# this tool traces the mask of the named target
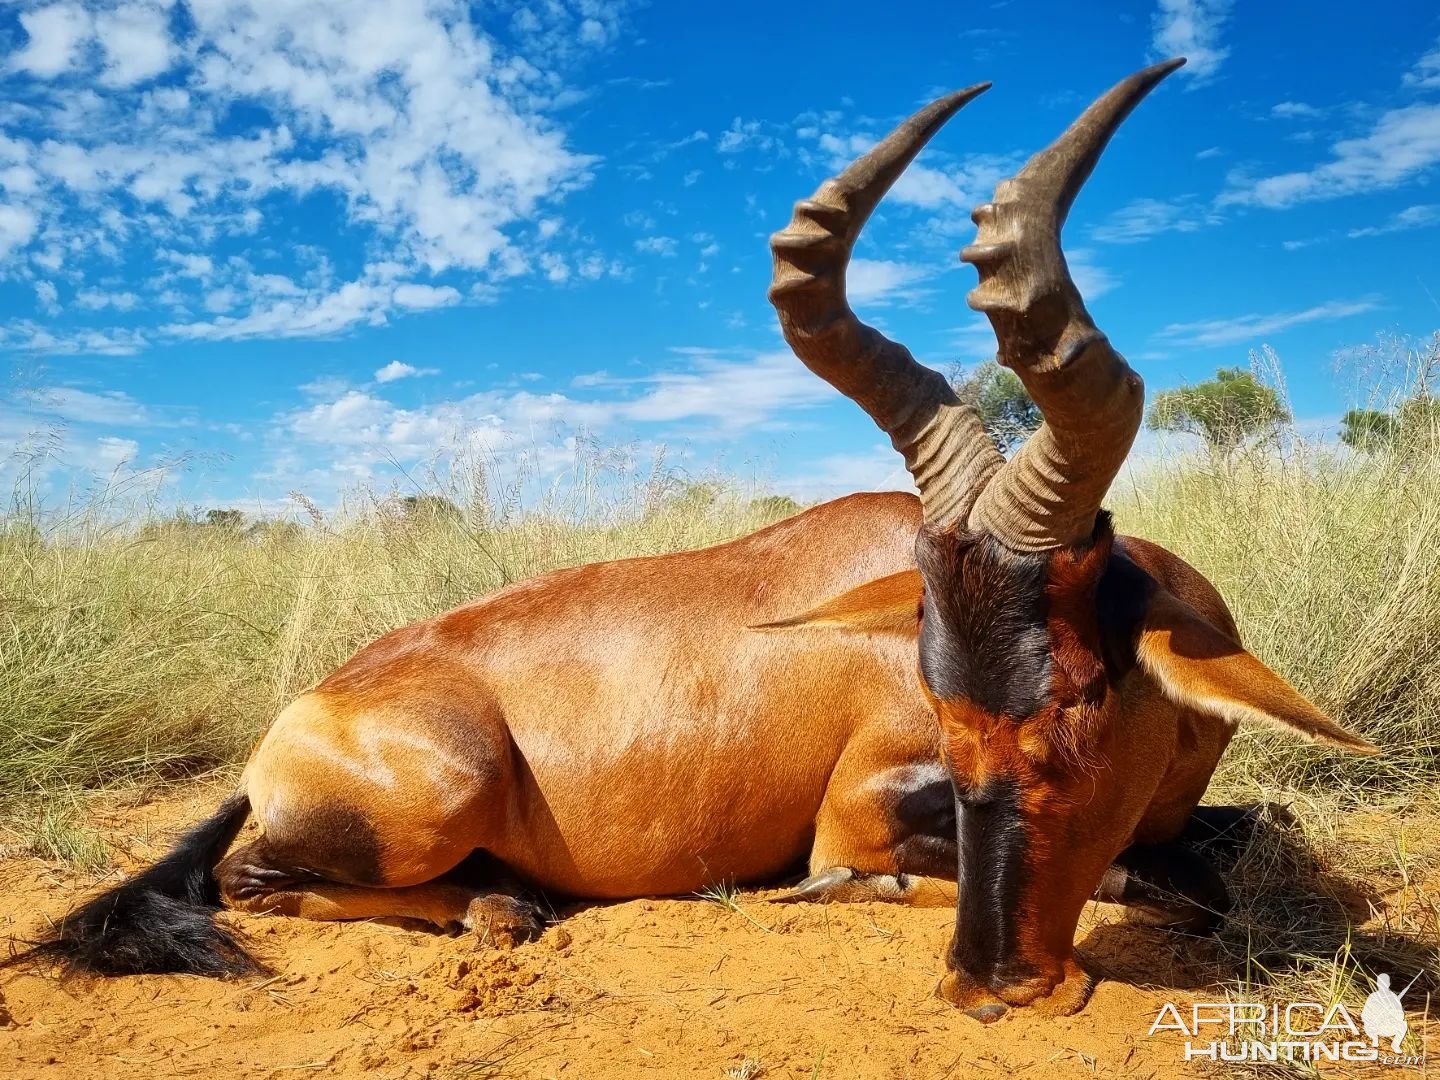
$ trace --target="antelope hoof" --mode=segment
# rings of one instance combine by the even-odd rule
[[[477,936],[478,944],[508,950],[537,939],[543,932],[544,928],[535,907],[516,897],[490,895],[475,898],[470,902],[463,925]]]
[[[856,875],[852,869],[845,867],[834,867],[808,877],[791,890],[771,898],[771,902],[780,903],[809,902],[823,902],[842,898],[838,894],[845,890],[854,882]]]
[[[993,1003],[964,1010],[966,1015],[986,1025],[993,1023],[1005,1015],[1009,1008],[1002,1003]]]
[[[1012,985],[989,987],[964,972],[948,971],[936,987],[936,996],[958,1008],[968,1016],[985,1024],[994,1023],[1013,1008],[1026,1008],[1048,1017],[1068,1016],[1080,1011],[1089,1000],[1093,987],[1091,977],[1072,960],[1065,964],[1063,977],[1056,983],[1028,980]]]
[[[945,974],[934,989],[935,997],[958,1008],[968,1016],[984,1024],[994,1023],[1008,1012],[1008,1006],[997,999],[995,995],[966,975],[951,970]]]
[[[1046,994],[1026,1003],[1042,1015],[1049,1017],[1069,1016],[1079,1012],[1088,1003],[1094,988],[1093,978],[1072,960],[1067,962],[1064,978]]]

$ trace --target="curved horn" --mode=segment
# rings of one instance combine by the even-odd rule
[[[978,497],[969,516],[970,527],[988,532],[1013,550],[1035,552],[1090,541],[1099,506],[1131,447],[1143,413],[1143,382],[1094,325],[1073,282],[1060,246],[1060,232],[1072,203],[1118,126],[1155,85],[1185,62],[1174,58],[1129,76],[1090,106],[1052,146],[1033,157],[1020,173],[997,187],[993,202],[978,207],[972,215],[979,228],[975,242],[961,253],[962,260],[977,265],[981,283],[969,296],[970,307],[986,313],[998,338],[1000,363],[1016,371],[1043,414],[1045,421]]]
[[[965,520],[978,493],[1004,462],[973,409],[960,403],[943,375],[916,362],[907,349],[858,320],[847,301],[844,278],[854,244],[871,212],[919,151],[955,112],[991,85],[984,83],[948,95],[919,111],[837,177],[825,181],[811,198],[797,203],[789,227],[770,238],[775,270],[768,296],[776,309],[786,341],[806,366],[859,404],[889,437],[903,456],[920,492],[926,520],[941,524]]]

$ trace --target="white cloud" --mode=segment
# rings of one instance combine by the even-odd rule
[[[1159,57],[1185,56],[1189,62],[1180,72],[1189,78],[1192,86],[1203,84],[1214,76],[1229,54],[1229,49],[1221,43],[1221,33],[1228,19],[1232,5],[1231,0],[1161,0],[1152,21],[1152,49]]]
[[[134,462],[140,451],[139,443],[133,439],[110,436],[101,436],[95,442],[80,464],[99,475],[107,475],[115,473]]]
[[[665,258],[674,257],[677,253],[677,242],[673,237],[656,235],[645,237],[635,241],[634,246],[636,251],[643,253],[658,255]]]
[[[1218,205],[1251,205],[1272,208],[1284,208],[1303,203],[1386,189],[1420,178],[1440,161],[1440,104],[1418,103],[1384,112],[1363,136],[1336,141],[1331,148],[1332,160],[1314,168],[1255,179],[1242,175],[1232,176],[1229,189],[1218,196]]]
[[[582,257],[577,263],[575,268],[580,277],[589,281],[598,280],[607,275],[620,278],[627,276],[628,272],[624,265],[617,260],[608,261],[598,253]]]
[[[887,195],[887,202],[934,210],[950,207],[968,210],[989,198],[998,183],[1015,172],[1022,162],[1022,156],[1015,154],[972,154],[958,157],[928,146],[924,161],[916,161],[905,170]],[[831,172],[837,172],[875,146],[879,139],[867,134],[840,136],[811,127],[801,129],[802,137],[813,137]]]
[[[1271,110],[1271,115],[1278,119],[1313,119],[1322,116],[1322,110],[1305,103],[1288,101],[1284,101],[1276,104]]]
[[[551,481],[575,462],[576,439],[556,415],[566,401],[522,393],[507,396],[489,393],[407,409],[366,391],[348,390],[339,396],[276,417],[268,441],[276,449],[270,465],[258,478],[283,490],[300,489],[324,499],[357,482],[376,488],[388,477],[397,477],[397,465],[409,475],[443,470],[445,463],[463,459],[483,461],[486,475],[503,488],[524,477],[528,502],[539,482]]]
[[[37,280],[33,285],[39,302],[44,310],[51,314],[56,314],[61,310],[58,298],[58,290],[54,283],[46,280]]]
[[[956,359],[963,364],[976,363],[996,357],[997,344],[992,327],[987,318],[976,313],[968,322],[950,331],[952,347],[959,355]]]
[[[124,87],[152,78],[166,71],[171,65],[174,52],[169,33],[170,12],[166,3],[131,3],[97,15],[95,23],[96,37],[107,58],[101,80],[110,86]]]
[[[225,286],[220,288],[208,291],[204,296],[203,305],[206,311],[218,314],[228,312],[234,309],[240,300],[240,293],[233,286]]]
[[[127,427],[146,426],[156,423],[156,419],[149,409],[126,393],[119,391],[94,392],[70,387],[52,386],[27,393],[22,397],[34,411],[50,415],[71,423],[92,424]]]
[[[775,487],[778,492],[806,501],[826,499],[861,491],[915,491],[914,486],[900,456],[888,445],[877,443],[867,452],[842,453],[827,455],[805,462],[798,473],[776,478]]]
[[[201,279],[209,278],[215,271],[214,262],[208,255],[163,249],[156,253],[162,259],[174,264],[177,268],[177,272],[185,276]]]
[[[374,372],[374,377],[377,382],[383,384],[409,377],[417,377],[438,374],[438,369],[417,367],[401,361],[393,360]]]
[[[560,0],[514,16],[452,0],[208,0],[187,5],[181,21],[168,0],[127,0],[102,7],[93,18],[77,3],[57,3],[20,14],[25,44],[8,59],[10,68],[48,78],[73,76],[75,84],[28,107],[24,132],[0,137],[0,177],[8,199],[0,208],[0,261],[90,276],[139,266],[160,267],[144,302],[216,315],[212,319],[176,322],[154,335],[184,340],[333,333],[357,323],[384,321],[390,311],[456,304],[464,293],[491,296],[502,282],[527,274],[555,275],[538,261],[558,225],[543,233],[534,222],[556,220],[559,201],[588,181],[593,158],[571,148],[552,114],[575,100],[565,86],[566,64],[584,51],[618,39],[624,3]],[[284,253],[253,246],[244,260],[225,255],[225,238],[253,236],[266,218],[303,203],[317,251],[341,235],[363,247],[370,261],[346,282],[317,254],[300,273]],[[14,323],[2,333],[7,344],[51,341]],[[446,271],[462,279],[444,287],[407,283],[404,279]],[[518,51],[491,34],[495,19],[509,20]],[[289,294],[273,287],[279,270],[290,280]],[[597,253],[573,252],[576,263]]]
[[[1113,214],[1104,222],[1093,229],[1091,235],[1098,242],[1123,244],[1140,242],[1166,232],[1193,232],[1208,224],[1213,224],[1217,219],[1184,200],[1169,202],[1148,197],[1133,201]]]
[[[1076,248],[1065,251],[1065,258],[1076,287],[1086,301],[1093,301],[1115,290],[1120,284],[1120,279],[1110,271],[1094,262],[1094,252],[1086,248]]]
[[[19,14],[19,21],[28,38],[25,47],[11,58],[11,67],[44,78],[51,78],[66,72],[75,61],[76,53],[88,42],[93,32],[91,17],[87,11],[77,4],[59,3]]]
[[[92,354],[116,356],[134,355],[147,345],[147,338],[137,330],[123,328],[104,330],[87,329],[55,332],[28,320],[20,320],[6,325],[0,325],[0,346],[17,351],[58,355],[73,355]]]
[[[1440,42],[1425,54],[1403,78],[1405,85],[1416,88],[1431,89],[1440,88]]]
[[[745,150],[752,149],[763,153],[783,155],[786,151],[784,144],[765,122],[758,120],[745,121],[737,117],[726,131],[721,134],[716,144],[716,150],[723,154],[732,154]]]
[[[568,281],[571,275],[571,268],[562,255],[552,252],[544,252],[539,256],[539,261],[547,279],[553,283],[559,284]]]
[[[301,293],[293,297],[274,291],[264,293],[244,316],[221,315],[210,321],[165,324],[160,330],[165,336],[180,340],[234,340],[268,337],[322,336],[337,333],[361,323],[380,325],[386,321],[385,308],[391,291],[371,281],[359,279],[325,291]]]
[[[763,423],[776,413],[793,407],[812,406],[834,400],[835,391],[806,368],[787,350],[763,353],[744,361],[731,361],[701,356],[689,371],[655,373],[644,380],[651,388],[640,397],[616,405],[617,415],[632,422],[656,423],[705,418],[730,431]]]
[[[38,223],[37,215],[27,207],[8,204],[0,204],[0,259],[4,258],[13,250],[24,247],[36,234]]]
[[[1162,329],[1158,336],[1179,345],[1198,347],[1218,346],[1257,341],[1296,326],[1314,322],[1340,319],[1375,310],[1381,305],[1374,298],[1350,301],[1331,301],[1298,311],[1247,315],[1231,318],[1171,324]]]
[[[708,141],[710,137],[708,133],[704,130],[697,129],[687,136],[666,145],[665,150],[668,151],[685,147],[695,143]]]
[[[888,197],[899,203],[930,209],[953,206],[967,211],[980,203],[988,200],[997,184],[1015,171],[1018,158],[986,154],[974,154],[948,162],[944,169],[934,168],[921,164],[914,164],[900,177]]]
[[[1350,239],[1383,235],[1427,227],[1440,224],[1440,205],[1432,204],[1411,206],[1397,213],[1382,225],[1352,229],[1346,234]]]
[[[582,42],[592,45],[604,45],[608,40],[609,34],[605,26],[597,19],[587,18],[580,25],[580,38]]]
[[[927,266],[890,260],[877,260],[853,258],[846,273],[846,292],[851,304],[880,304],[917,297],[918,293],[914,286],[932,275],[934,271]]]
[[[350,389],[351,385],[349,380],[341,376],[323,375],[298,386],[301,392],[313,398],[338,398]]]
[[[377,387],[357,388],[331,377],[301,387],[312,401],[276,417],[270,439],[282,458],[275,471],[304,470],[306,489],[331,490],[350,482],[373,482],[393,473],[396,463],[407,469],[433,459],[441,449],[461,449],[510,463],[523,458],[543,475],[553,475],[573,467],[578,431],[601,436],[608,445],[624,445],[637,431],[664,424],[667,436],[727,442],[742,430],[775,428],[787,414],[837,401],[837,392],[812,374],[786,350],[747,355],[703,348],[672,349],[674,364],[629,380],[600,373],[575,380],[576,396],[520,390],[491,390],[407,409],[386,397],[389,371],[412,366],[396,361],[376,372]]]
[[[182,340],[233,340],[269,337],[309,337],[336,334],[358,325],[385,325],[390,309],[422,310],[455,304],[462,298],[454,287],[403,283],[396,286],[376,275],[373,267],[366,275],[346,283],[320,288],[302,285],[282,275],[244,275],[242,279],[251,306],[246,314],[238,316],[222,314],[210,321],[165,324],[160,330],[162,336]]]
[[[384,430],[394,417],[404,412],[391,404],[364,391],[350,390],[334,401],[317,404],[295,415],[291,427],[296,434],[319,441],[328,440],[338,444],[374,441],[391,442]]]
[[[393,301],[400,306],[411,309],[428,309],[453,305],[461,300],[460,293],[455,288],[448,286],[437,287],[421,284],[405,283],[394,288]]]
[[[97,311],[110,308],[120,311],[131,311],[139,304],[139,298],[133,293],[128,291],[110,292],[94,288],[87,288],[76,292],[75,303],[82,309]]]

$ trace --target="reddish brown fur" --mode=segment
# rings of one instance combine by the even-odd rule
[[[1051,702],[1074,703],[1073,714],[1068,717],[1058,708],[1051,708],[1027,726],[1023,743],[1026,754],[1043,763],[1056,754],[1072,764],[1083,764],[1086,750],[1093,740],[1107,691],[1096,598],[1100,580],[1111,557],[1114,535],[1107,517],[1098,524],[1094,542],[1084,549],[1060,549],[1047,563],[1047,627],[1052,660]]]
[[[1113,859],[1130,844],[1156,844],[1174,840],[1194,810],[1243,710],[1347,748],[1365,750],[1368,745],[1338,727],[1241,647],[1233,618],[1213,586],[1184,561],[1154,544],[1128,537],[1115,538],[1102,516],[1092,545],[1049,555],[1044,584],[1050,672],[1047,700],[1026,718],[992,714],[963,698],[942,699],[921,686],[939,720],[945,757],[961,789],[980,790],[1000,778],[1017,782],[1026,838],[1024,883],[1015,917],[1016,951],[1005,970],[1030,971],[1024,978],[952,971],[942,986],[943,995],[963,1007],[1034,1004],[1056,1014],[1083,1006],[1090,982],[1073,957],[1072,940],[1080,912]],[[998,564],[975,558],[973,539],[955,533],[930,535],[932,587],[950,587],[992,603]],[[1125,583],[1136,626],[1102,626],[1102,619],[1130,619],[1125,610],[1105,612],[1097,594],[1103,577],[1116,559],[1133,564],[1142,575]],[[918,599],[925,587],[918,573],[896,576],[883,592],[886,612],[904,610],[907,590]],[[844,610],[857,626],[870,622],[857,592],[825,606],[830,623]],[[932,547],[938,542],[958,548],[949,558]]]
[[[895,574],[906,572],[920,515],[913,496],[859,495],[829,503],[739,541],[700,551],[581,567],[544,576],[380,638],[281,714],[247,766],[245,784],[271,849],[341,885],[418,886],[443,874],[476,848],[484,849],[525,880],[558,893],[596,897],[688,893],[717,880],[764,879],[809,856],[812,871],[840,865],[893,879],[898,873],[890,812],[876,796],[888,774],[938,761],[933,715],[916,689],[913,629],[918,598],[884,616],[894,632],[861,634],[755,630],[860,586],[868,609],[894,595]],[[377,901],[318,882],[300,886],[319,901],[231,896],[242,907],[313,914],[347,909],[372,915]],[[338,865],[332,831],[311,825],[319,807],[339,808],[372,831],[376,866]]]

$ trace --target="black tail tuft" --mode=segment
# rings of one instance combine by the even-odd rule
[[[113,975],[152,973],[185,973],[209,976],[235,976],[264,970],[233,935],[215,924],[213,911],[221,905],[213,870],[249,815],[249,799],[244,793],[232,796],[210,818],[188,831],[163,858],[137,875],[70,912],[47,935],[17,955],[0,962],[0,968],[29,960],[56,960],[64,965],[67,973]]]

